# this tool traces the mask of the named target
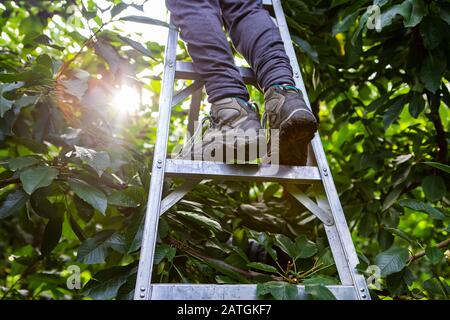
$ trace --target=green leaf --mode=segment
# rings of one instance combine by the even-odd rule
[[[384,115],[383,119],[384,127],[385,130],[390,127],[390,126],[393,122],[397,120],[404,107],[406,104],[409,94],[404,94],[406,95],[397,96],[394,101],[392,105],[389,108]]]
[[[439,13],[439,15],[443,21],[450,25],[450,4],[448,3],[438,3]]]
[[[129,276],[127,280],[119,289],[116,296],[116,300],[133,300],[136,281],[137,275],[137,270],[135,273]]]
[[[259,270],[269,272],[276,273],[278,272],[276,268],[274,266],[258,262],[252,262],[247,264],[248,267],[251,268]]]
[[[59,171],[52,167],[41,165],[43,166],[37,166],[25,169],[26,170],[21,171],[20,175],[20,179],[22,183],[24,189],[27,193],[31,195],[34,191],[42,187],[49,186],[58,175]]]
[[[80,198],[75,194],[73,197],[73,201],[79,216],[83,221],[88,222],[91,220],[94,215],[94,208],[90,205]]]
[[[154,25],[166,27],[170,27],[171,26],[167,23],[159,20],[144,16],[127,16],[119,19],[119,20],[126,21],[141,23]]]
[[[382,106],[386,103],[386,104],[390,105],[391,101],[390,99],[389,101],[389,95],[387,94],[371,102],[366,108],[363,113],[364,115],[364,116],[376,110]]]
[[[25,204],[28,200],[29,196],[21,189],[15,191],[8,194],[3,202],[1,203],[0,208],[0,219],[3,219],[15,213],[21,209]]]
[[[75,97],[80,101],[82,100],[88,88],[88,83],[86,80],[82,79],[68,79],[66,80],[59,80],[60,83],[64,86],[65,90],[65,92]]]
[[[86,10],[83,6],[82,10],[82,14],[86,19],[90,20],[96,17],[97,17],[97,13],[96,10],[92,11],[90,11]]]
[[[398,4],[393,6],[387,10],[382,13],[379,19],[380,19],[380,24],[382,29],[386,27],[387,26],[391,25],[395,17],[398,15],[402,16],[405,19],[410,19],[411,5],[408,1],[406,1],[401,4]]]
[[[433,167],[441,170],[449,174],[450,174],[450,166],[441,163],[435,162],[423,162],[423,163]]]
[[[40,95],[30,96],[25,95],[15,101],[13,105],[13,107],[15,114],[19,114],[23,107],[34,106],[39,100],[41,96]]]
[[[434,202],[439,200],[447,193],[446,186],[444,179],[440,176],[436,175],[427,175],[422,181],[422,187],[426,197],[431,201]]]
[[[420,23],[425,15],[427,14],[427,7],[423,0],[408,0],[411,4],[412,5],[411,12],[408,18],[404,17],[404,26],[407,27],[414,27]]]
[[[356,20],[360,13],[360,11],[358,10],[349,15],[345,17],[340,21],[334,25],[333,24],[332,32],[332,36],[334,37],[339,33],[343,33],[347,32],[350,28],[352,26],[353,26]]]
[[[39,163],[41,161],[37,158],[29,156],[28,156],[27,157],[23,157],[13,158],[8,161],[8,166],[11,171],[15,171],[34,165]]]
[[[99,211],[103,214],[105,214],[107,206],[107,197],[102,191],[97,188],[90,185],[83,181],[75,179],[70,179],[69,184],[74,193],[83,200]]]
[[[442,76],[445,71],[446,67],[446,58],[441,54],[429,54],[426,58],[422,66],[420,74],[420,78],[423,83],[427,89],[434,93],[440,88]]]
[[[396,202],[398,198],[401,194],[402,190],[402,188],[395,188],[387,195],[383,203],[382,210],[383,211],[387,210],[388,209]]]
[[[197,213],[185,211],[177,211],[177,214],[182,216],[196,223],[198,223],[217,230],[220,231],[222,230],[220,223],[213,219]]]
[[[433,265],[437,265],[438,264],[443,260],[444,256],[444,254],[438,248],[434,247],[428,247],[425,249],[425,253],[427,257]]]
[[[417,118],[424,109],[425,107],[425,101],[421,94],[417,93],[415,94],[414,94],[409,104],[409,111],[412,117]]]
[[[117,52],[117,51],[109,42],[102,38],[101,38],[96,42],[95,42],[94,46],[96,53],[104,59],[108,64],[110,68],[110,70],[114,75],[123,65],[124,61]]]
[[[409,250],[402,248],[393,246],[389,249],[377,255],[375,259],[376,264],[380,269],[382,277],[387,275],[401,271],[406,265],[406,263],[409,257]]]
[[[125,233],[125,241],[127,249],[127,252],[132,253],[140,248],[143,233],[143,229],[145,218],[145,207],[134,214],[131,219],[130,223]],[[161,219],[159,224],[159,228],[161,227],[163,219]]]
[[[279,191],[280,187],[281,186],[275,183],[272,183],[264,190],[263,197],[266,202],[267,202],[273,197],[275,193]]]
[[[404,207],[410,208],[410,209],[426,213],[430,215],[433,219],[439,220],[443,220],[445,217],[445,215],[437,209],[428,203],[421,202],[413,199],[404,199],[399,201],[399,204]]]
[[[96,264],[105,262],[105,259],[110,248],[115,248],[118,244],[120,245],[122,240],[115,230],[104,230],[99,232],[94,236],[85,240],[80,246],[78,250],[77,257],[77,261],[87,264]]]
[[[34,38],[30,41],[33,44],[41,44],[46,46],[51,47],[60,51],[62,51],[66,48],[53,44],[50,38],[47,36],[43,34],[40,34]]]
[[[259,245],[263,246],[264,250],[275,260],[277,259],[277,253],[272,247],[272,242],[269,236],[264,232],[259,232],[252,230],[248,230],[249,237],[255,240]]]
[[[124,3],[125,2],[120,2],[111,9],[111,18],[113,18],[119,14],[128,7],[128,4]]]
[[[154,58],[153,52],[142,45],[142,44],[138,42],[133,40],[119,35],[119,38],[126,44],[127,44],[139,52],[149,57]]]
[[[32,194],[30,198],[30,204],[33,212],[41,217],[48,219],[52,218],[58,214],[57,205],[61,203],[52,204],[47,198],[48,194],[48,190],[45,188],[41,188]]]
[[[75,149],[74,155],[84,161],[90,166],[97,172],[100,177],[105,170],[111,166],[110,158],[108,153],[104,151],[98,151],[91,149],[78,146],[74,145]]]
[[[293,258],[296,254],[296,249],[294,243],[289,238],[282,234],[278,234],[276,235],[275,236],[275,244],[290,257],[293,259]]]
[[[414,279],[414,277],[411,271],[408,267],[406,267],[399,272],[391,274],[386,277],[386,282],[388,290],[394,295],[400,295],[406,292],[408,288],[412,283]]]
[[[317,253],[318,249],[315,243],[309,240],[308,240],[306,236],[302,234],[297,237],[295,241],[295,244],[297,252],[295,259],[300,258],[307,258],[311,257]]]
[[[138,202],[127,194],[126,192],[125,194],[125,190],[116,190],[112,192],[108,198],[108,204],[111,205],[117,206],[124,207],[134,208],[139,206],[139,202]]]
[[[72,230],[79,240],[83,242],[84,241],[87,239],[86,235],[83,229],[79,224],[72,214],[69,214],[69,223]]]
[[[165,244],[161,244],[156,246],[155,251],[153,264],[159,264],[165,257],[170,263],[176,254],[176,249],[173,247],[169,245]]]
[[[279,247],[294,260],[296,260],[299,258],[308,258],[316,254],[318,250],[316,244],[308,240],[305,235],[300,235],[296,238],[295,243],[293,242],[287,237],[281,234],[277,234],[275,237],[275,244]]]
[[[367,29],[368,19],[369,21],[370,16],[370,12],[366,10],[361,16],[357,27],[353,33],[353,35],[349,38],[350,40],[348,43],[352,49],[352,50],[357,49],[352,53],[350,54],[354,56],[354,57],[358,56],[362,53],[361,49],[362,43],[362,34],[363,30]]]
[[[433,19],[433,16],[427,16],[423,21],[420,26],[420,32],[422,36],[424,44],[427,49],[432,50],[438,46],[442,41],[444,36],[440,28],[439,29],[440,24],[438,23],[440,19]]]
[[[386,226],[383,226],[383,230],[384,229],[394,235],[396,235],[401,238],[409,242],[410,243],[414,243],[414,239],[411,238],[408,234],[403,231],[399,229]]]
[[[13,104],[13,101],[7,99],[2,95],[6,92],[5,88],[7,88],[7,85],[3,84],[0,83],[0,118],[4,118],[3,117],[6,112],[7,111],[11,109]]]
[[[272,281],[270,282],[257,284],[256,296],[262,297],[269,294],[277,300],[293,300],[297,299],[298,295],[298,291],[297,286],[286,282],[280,282]]]
[[[27,35],[33,33],[38,34],[42,33],[43,27],[39,18],[38,15],[29,15],[29,16],[25,18],[20,20],[19,30],[20,34],[25,35]]]
[[[38,65],[47,67],[49,69],[53,69],[53,62],[51,58],[46,54],[42,54],[37,57],[36,62]]]
[[[62,234],[63,218],[61,217],[57,217],[49,220],[45,228],[42,241],[41,247],[41,251],[43,255],[47,255],[51,253],[53,249],[57,246]]]
[[[292,36],[293,41],[299,46],[300,50],[308,55],[311,59],[312,60],[317,63],[319,62],[318,53],[308,42],[296,36]]]
[[[334,295],[326,286],[322,285],[306,285],[305,288],[305,292],[310,300],[336,300],[336,298]]]
[[[314,275],[313,277],[305,279],[303,282],[306,285],[335,285],[339,284],[339,282],[336,278],[324,275]]]
[[[106,269],[100,271],[96,273],[93,277],[84,287],[81,292],[84,296],[88,296],[92,298],[92,299],[101,300],[111,299],[116,297],[121,286],[125,284],[129,278],[135,275],[137,270],[137,267],[135,263],[124,266],[116,266]]]

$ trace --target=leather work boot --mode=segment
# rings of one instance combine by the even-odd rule
[[[301,166],[306,165],[307,159],[307,148],[309,143],[317,130],[318,124],[314,115],[307,106],[299,89],[293,86],[285,85],[273,85],[265,93],[265,111],[271,130],[278,129],[277,137],[272,132],[269,141],[269,155],[273,164],[273,153],[277,151],[279,158],[279,164]],[[278,140],[278,144],[275,144],[276,140]]]
[[[240,98],[234,97],[230,97],[218,101],[212,104],[209,118],[210,122],[210,126],[205,132],[202,138],[201,144],[195,143],[193,148],[191,149],[194,160],[213,161],[232,163],[243,163],[255,160],[258,156],[257,150],[261,127],[258,110],[257,106]]]

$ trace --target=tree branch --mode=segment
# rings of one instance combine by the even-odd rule
[[[421,251],[417,253],[409,258],[408,263],[413,262],[418,259],[424,256],[425,256],[425,251]],[[450,245],[450,238],[448,239],[443,241],[439,243],[434,247],[436,248],[441,249],[446,247]]]
[[[219,265],[229,270],[237,273],[247,278],[254,278],[260,276],[267,274],[262,274],[257,272],[244,270],[228,264],[222,261],[217,259],[211,258],[191,248],[185,243],[183,243],[170,236],[166,238],[168,242],[176,247],[180,250],[185,252],[193,256]],[[275,280],[282,281],[281,277],[270,275]]]

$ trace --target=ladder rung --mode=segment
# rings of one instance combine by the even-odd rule
[[[173,159],[167,159],[166,162],[165,172],[167,177],[179,177],[201,179],[241,180],[249,180],[249,178],[254,181],[268,181],[290,183],[300,183],[307,184],[317,182],[321,180],[321,176],[317,167],[307,166],[284,166],[280,165],[276,170],[275,166],[267,165],[245,164],[227,164],[218,162],[204,161],[197,161]]]
[[[195,72],[192,62],[176,61],[176,69],[175,78],[179,79],[192,80],[202,80],[199,74]],[[243,78],[244,82],[250,84],[255,84],[255,77],[253,72],[250,68],[238,67],[240,73]]]
[[[257,284],[233,285],[223,284],[219,285],[207,284],[152,284],[152,300],[257,300],[256,291]],[[334,285],[326,287],[336,296],[337,300],[353,300],[356,298],[355,293],[355,289],[353,286]],[[303,285],[297,285],[298,291],[298,299],[306,299],[305,288]]]

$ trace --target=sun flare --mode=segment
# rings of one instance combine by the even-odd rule
[[[139,110],[141,103],[140,95],[137,89],[126,85],[121,85],[117,90],[113,97],[113,107],[121,113],[126,113],[130,114],[135,113]]]

